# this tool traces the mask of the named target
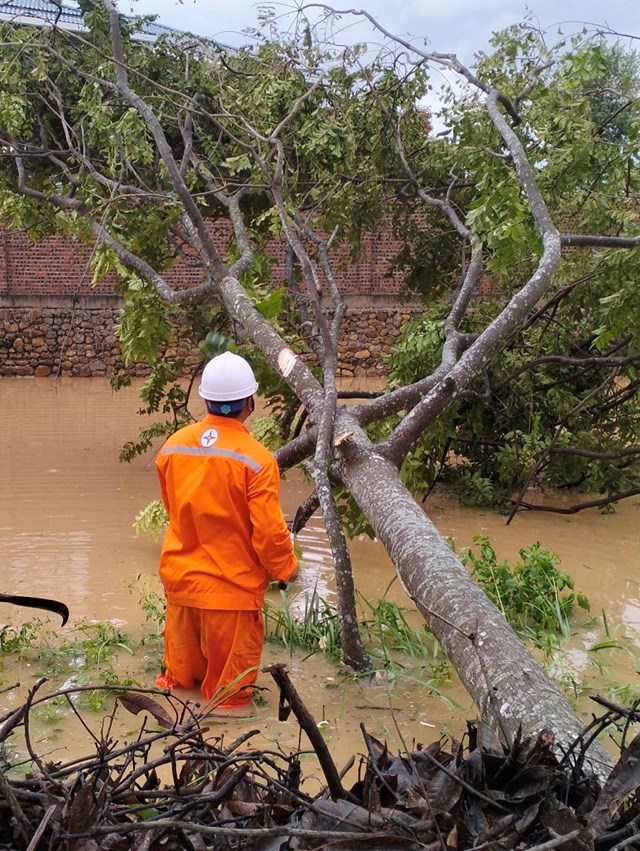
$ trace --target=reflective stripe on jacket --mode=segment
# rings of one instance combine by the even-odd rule
[[[236,420],[209,414],[202,421],[179,430],[166,441],[156,460],[162,495],[170,520],[163,544],[160,562],[160,576],[168,600],[176,605],[210,609],[260,609],[270,579],[287,581],[297,564],[280,503],[280,477],[276,461],[272,454],[252,436],[244,425]]]

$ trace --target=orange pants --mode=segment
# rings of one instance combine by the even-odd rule
[[[192,689],[196,683],[200,684],[202,694],[208,699],[218,694],[224,706],[240,706],[250,701],[260,662],[264,636],[263,614],[258,610],[210,610],[179,606],[167,602],[166,610],[164,662],[166,674],[158,678],[156,685]]]

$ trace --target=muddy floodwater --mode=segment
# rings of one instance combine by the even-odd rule
[[[130,464],[119,463],[118,454],[124,442],[135,438],[140,422],[136,387],[113,393],[105,379],[4,379],[0,380],[1,439],[0,444],[0,567],[3,592],[57,598],[68,604],[72,616],[60,635],[72,635],[85,623],[111,621],[138,642],[151,630],[140,602],[141,593],[160,590],[156,575],[159,543],[137,535],[132,525],[137,512],[158,495],[152,452]],[[593,621],[581,614],[554,671],[577,693],[580,683],[604,692],[618,685],[617,695],[625,696],[624,686],[638,693],[636,651],[640,642],[640,574],[638,570],[640,499],[629,499],[608,515],[592,509],[573,516],[525,512],[507,527],[503,516],[490,511],[460,507],[444,493],[431,496],[426,511],[459,551],[471,545],[474,535],[487,534],[501,559],[516,560],[519,549],[537,541],[559,553],[562,568],[572,575],[576,588],[591,600]],[[263,662],[286,661],[297,689],[322,727],[338,764],[364,750],[359,724],[397,748],[415,741],[433,741],[442,730],[458,730],[475,712],[458,683],[439,684],[451,703],[429,692],[411,673],[392,684],[380,677],[372,683],[344,682],[341,670],[321,655],[290,654],[284,647],[267,643]],[[381,545],[363,538],[352,541],[351,550],[358,593],[374,602],[387,590],[389,600],[411,607],[397,584],[388,587],[395,573]],[[314,588],[331,602],[334,598],[330,559],[320,520],[315,518],[299,538],[306,570],[290,602],[297,607]],[[255,709],[251,718],[215,718],[211,722],[213,732],[233,738],[249,726],[260,730],[257,739],[297,747],[299,738],[293,722],[277,722],[277,694],[265,690],[265,703]],[[61,715],[39,720],[33,738],[41,752],[58,761],[92,749],[90,738],[75,718]],[[2,664],[1,712],[21,703],[40,672],[34,664],[7,657]],[[147,687],[153,684],[153,653],[143,648],[118,658],[120,673]],[[285,514],[290,518],[309,487],[297,473],[289,473],[282,488]],[[40,613],[1,606],[0,625],[31,620]],[[41,689],[52,691],[70,678],[68,673],[52,677]],[[83,713],[86,725],[99,730],[102,716]],[[138,721],[130,716],[122,723],[122,736],[136,728]],[[591,650],[605,639],[621,647],[597,651]],[[41,614],[51,630],[59,631],[59,619]],[[592,711],[584,695],[580,696],[579,711]],[[259,683],[267,688],[271,681],[262,674]]]

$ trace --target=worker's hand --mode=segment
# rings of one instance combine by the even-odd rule
[[[287,582],[291,582],[297,580],[300,574],[300,570],[299,563],[296,563],[296,566],[293,573],[291,575],[287,581]]]
[[[300,568],[299,563],[296,563],[295,569],[291,575],[286,581],[280,580],[278,583],[279,590],[286,591],[289,584],[294,581],[299,577],[300,572]]]

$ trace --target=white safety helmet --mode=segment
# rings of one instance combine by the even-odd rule
[[[205,400],[221,402],[226,402],[246,399],[254,394],[258,390],[258,385],[251,367],[245,359],[231,352],[227,351],[215,357],[205,365],[198,394]]]

